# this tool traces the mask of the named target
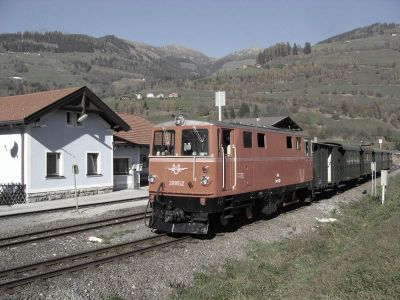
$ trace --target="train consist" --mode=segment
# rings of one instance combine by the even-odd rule
[[[251,218],[256,214],[272,215],[285,205],[296,202],[311,202],[315,191],[335,188],[345,183],[370,176],[371,170],[371,162],[376,161],[377,172],[391,167],[391,152],[360,146],[355,146],[332,143],[314,143],[300,132],[290,128],[280,128],[260,126],[252,126],[222,122],[209,122],[186,120],[180,116],[174,120],[157,125],[154,130],[149,159],[149,188],[150,202],[153,212],[150,222],[150,227],[165,232],[208,234],[210,222],[217,221],[224,225],[237,216]]]

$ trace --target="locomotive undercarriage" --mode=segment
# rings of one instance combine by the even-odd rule
[[[199,197],[190,197],[159,195],[156,198],[152,206],[154,212],[151,220],[150,227],[164,232],[198,234],[206,234],[209,232],[211,220],[217,220],[221,225],[226,226],[230,221],[242,216],[249,219],[261,213],[265,215],[272,215],[278,212],[281,207],[296,202],[306,202],[311,201],[312,195],[312,188],[310,183],[295,185],[272,189],[236,195],[226,197],[208,198],[201,204]]]

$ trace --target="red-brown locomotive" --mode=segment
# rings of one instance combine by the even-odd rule
[[[313,143],[298,130],[289,126],[282,128],[236,124],[224,122],[209,122],[186,120],[180,115],[173,121],[157,125],[154,130],[149,161],[149,186],[150,202],[153,209],[153,215],[150,220],[150,226],[161,231],[170,232],[204,234],[208,233],[210,221],[216,219],[224,225],[237,215],[243,214],[248,218],[252,218],[253,214],[261,212],[267,215],[277,212],[284,205],[295,202],[311,201],[314,190],[339,185],[344,181],[363,176],[361,166],[366,164],[362,162],[362,149],[358,146],[358,163],[355,155],[350,168],[361,170],[356,177],[340,180],[340,166],[333,166],[334,162],[346,165],[348,160],[340,160],[338,154],[349,155],[341,144],[323,144]],[[381,169],[390,167],[389,153],[378,154],[383,157]],[[323,154],[326,164],[319,163]],[[332,150],[337,150],[338,156],[332,156]],[[319,178],[317,183],[313,178]],[[383,160],[387,161],[385,166]]]

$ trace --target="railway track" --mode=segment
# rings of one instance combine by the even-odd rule
[[[0,238],[0,249],[2,248],[19,245],[27,243],[36,242],[42,240],[78,233],[90,230],[95,229],[126,223],[146,218],[145,217],[144,213],[138,213],[122,216],[116,217],[99,220],[83,223],[54,228],[45,230],[27,233],[6,237]]]
[[[21,216],[30,215],[34,215],[44,213],[54,212],[68,210],[77,208],[75,204],[74,204],[63,207],[59,207],[55,208],[38,210],[25,212],[18,212],[11,214],[2,215],[1,218],[8,218]],[[117,204],[134,201],[146,200],[148,199],[147,195],[146,197],[133,198],[117,200],[105,202],[82,204],[79,205],[79,208],[88,208],[100,206],[106,206],[110,205]]]
[[[21,266],[0,271],[0,291],[5,292],[12,292],[14,288],[34,282],[38,280],[43,280],[68,273],[72,273],[86,269],[92,266],[96,266],[128,257],[148,252],[187,240],[192,239],[189,235],[177,238],[166,235],[158,235],[138,240],[132,241],[83,252],[58,258],[51,259],[36,263]]]

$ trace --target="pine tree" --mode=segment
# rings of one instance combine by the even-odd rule
[[[306,42],[304,47],[303,52],[305,54],[310,54],[311,52],[311,46],[309,42]]]
[[[254,104],[253,111],[253,117],[256,118],[258,117],[259,112],[257,104]]]
[[[292,55],[298,55],[298,48],[295,42],[292,49]]]
[[[225,119],[229,119],[229,115],[227,110],[225,109],[223,109],[224,120]]]
[[[235,119],[236,117],[235,111],[233,106],[232,108],[231,106],[230,111],[230,119]]]
[[[246,116],[249,116],[250,112],[250,109],[247,103],[242,102],[242,103],[239,109],[239,117],[242,118]]]

